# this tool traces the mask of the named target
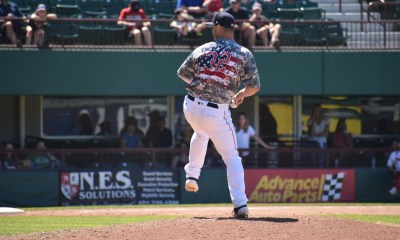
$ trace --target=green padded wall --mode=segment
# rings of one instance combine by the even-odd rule
[[[179,51],[165,50],[119,51],[115,50],[101,51],[74,51],[44,50],[38,51],[0,50],[0,55],[2,60],[1,69],[7,69],[0,78],[0,95],[80,95],[89,96],[100,95],[117,96],[181,95],[185,94],[184,83],[176,75],[176,71],[190,52],[189,50]],[[390,52],[364,51],[351,52],[347,51],[285,51],[279,52],[273,51],[255,52],[254,55],[257,62],[261,78],[262,86],[260,94],[267,95],[399,95],[400,84],[398,70],[395,65],[400,59],[400,52],[394,51]]]

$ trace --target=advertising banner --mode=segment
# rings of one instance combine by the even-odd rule
[[[179,180],[177,171],[173,170],[141,169],[122,169],[121,170],[109,171],[105,170],[65,171],[60,172],[60,205],[81,205],[104,204],[179,204]]]
[[[246,192],[250,202],[257,203],[301,203],[324,202],[353,202],[355,199],[355,174],[353,169],[332,169],[294,170],[245,170]]]

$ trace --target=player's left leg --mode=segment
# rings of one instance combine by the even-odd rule
[[[241,207],[247,203],[247,198],[245,193],[244,170],[242,165],[242,161],[239,155],[237,148],[237,142],[235,130],[232,121],[231,115],[229,109],[221,110],[221,111],[219,116],[212,116],[210,121],[213,121],[213,124],[207,124],[207,128],[206,131],[210,138],[213,142],[218,152],[221,156],[226,165],[227,169],[227,174],[228,184],[231,196],[231,198],[235,208]]]

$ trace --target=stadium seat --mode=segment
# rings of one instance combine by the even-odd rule
[[[148,10],[147,14],[164,14],[162,13],[169,14],[173,14],[175,9],[175,6],[174,6],[172,1],[168,0],[150,0],[146,3],[148,3]]]
[[[277,15],[276,17],[280,19],[287,20],[294,20],[300,18],[300,10],[297,8],[278,8],[277,11]]]
[[[304,20],[318,20],[323,19],[326,17],[322,15],[326,12],[322,9],[317,7],[308,7],[306,8],[302,7],[300,8],[301,12],[301,15]]]
[[[300,32],[300,45],[305,46],[322,46],[326,44],[326,38],[319,24],[311,23],[300,23],[296,25]]]
[[[154,32],[153,41],[155,45],[172,45],[176,43],[176,30],[174,29],[159,27],[158,26],[154,28]]]
[[[342,28],[339,22],[329,22],[323,24],[324,31],[326,36],[327,45],[332,46],[346,46],[348,42],[346,42],[349,37],[347,35],[347,30],[346,28]],[[342,34],[344,30],[345,34]]]
[[[111,45],[124,45],[126,40],[126,28],[124,27],[105,27],[103,31],[103,39],[102,44]]]
[[[92,44],[97,45],[95,44],[100,44],[100,40],[102,39],[102,30],[100,26],[91,27],[85,26],[80,26],[78,31],[79,37],[79,43],[84,44]]]
[[[101,5],[99,0],[77,0],[77,4],[79,7],[79,11],[82,16],[94,18],[100,18],[106,15],[107,13],[105,10],[101,9]]]
[[[60,17],[74,17],[78,15],[79,11],[79,7],[78,5],[62,4],[57,4],[55,10],[55,11],[59,18]]]
[[[118,18],[119,15],[122,9],[126,7],[121,0],[101,0],[101,5],[102,9],[106,11],[109,18]]]
[[[23,15],[28,15],[32,12],[33,12],[36,7],[33,9],[32,10],[30,6],[29,6],[25,0],[13,0],[14,3],[17,4],[18,7]]]
[[[295,46],[299,44],[299,40],[300,34],[299,30],[296,28],[282,28],[279,39],[280,41],[280,45],[285,46]]]

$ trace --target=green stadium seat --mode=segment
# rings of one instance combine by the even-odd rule
[[[326,41],[327,45],[332,46],[346,46],[347,44],[347,39],[349,38],[347,35],[347,30],[346,28],[342,28],[339,22],[331,22],[327,23],[324,23],[323,26],[326,37]],[[345,32],[345,34],[342,33]]]
[[[326,12],[322,9],[317,7],[312,7],[306,8],[302,7],[300,8],[301,12],[301,15],[304,20],[318,20],[323,19],[326,17],[322,14]]]
[[[153,42],[155,45],[171,45],[175,44],[177,39],[176,30],[174,29],[160,27],[156,26],[158,27],[154,27],[154,31]]]
[[[278,8],[277,11],[277,15],[276,17],[280,19],[287,20],[294,20],[300,18],[300,9],[296,8]]]
[[[299,7],[309,8],[312,7],[318,7],[318,3],[316,2],[306,1],[302,1],[299,3]]]
[[[122,9],[126,7],[121,0],[101,0],[101,5],[102,9],[106,11],[109,18],[118,18],[119,15]]]
[[[85,44],[96,45],[101,43],[102,35],[102,30],[100,26],[91,27],[85,26],[80,26],[78,31],[79,37],[79,43],[81,44]]]
[[[13,0],[13,1],[18,7],[23,15],[29,15],[32,11],[33,13],[34,9],[31,9],[31,8],[27,3],[25,0]]]
[[[302,24],[298,23],[297,26],[300,32],[300,42],[299,40],[300,45],[305,46],[322,46],[326,44],[326,38],[324,33],[319,24],[311,23],[304,23]]]
[[[101,8],[101,5],[99,0],[77,0],[77,4],[79,7],[80,14],[83,16],[94,18],[101,18],[107,14],[107,12]]]
[[[76,17],[79,13],[79,7],[78,5],[62,4],[57,4],[55,10],[55,11],[59,18],[60,17]]]
[[[296,28],[282,28],[279,39],[280,41],[280,45],[283,46],[295,46],[299,44],[300,31]]]
[[[102,44],[109,45],[124,45],[126,41],[126,28],[124,27],[105,27],[103,31],[103,39]]]
[[[148,11],[150,11],[146,14],[173,14],[175,9],[175,6],[174,6],[172,1],[168,0],[149,0],[148,3]]]

